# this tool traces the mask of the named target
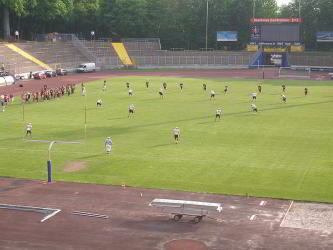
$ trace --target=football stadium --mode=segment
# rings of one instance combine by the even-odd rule
[[[35,1],[0,1],[3,39],[0,43],[0,232],[0,249],[148,249],[176,250],[251,249],[333,249],[333,243],[333,52],[332,20],[324,14],[333,7],[322,0],[315,0],[315,7],[308,1],[293,1],[279,8],[276,0],[234,1],[147,1],[65,0]],[[241,18],[236,22],[227,12],[237,7]],[[315,30],[309,20],[315,15],[319,20]],[[201,20],[197,27],[188,20],[196,21],[198,10]],[[225,23],[218,22],[217,15],[226,15]],[[201,30],[193,36],[194,29]],[[49,16],[43,17],[41,10]]]

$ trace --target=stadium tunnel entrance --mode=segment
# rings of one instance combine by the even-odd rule
[[[288,58],[288,52],[258,52],[255,57],[252,61],[249,67],[252,68],[263,66],[268,66],[285,67],[289,67]]]

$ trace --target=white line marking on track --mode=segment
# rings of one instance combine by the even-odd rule
[[[283,218],[282,222],[280,224],[280,228],[281,226],[285,220],[287,215],[288,214],[290,209],[291,209],[292,206],[294,201],[291,201],[291,202],[288,209]]]
[[[261,201],[260,204],[260,206],[262,206],[266,205],[267,201]]]
[[[256,215],[252,215],[250,218],[251,221],[255,219]]]
[[[62,210],[58,209],[56,210],[51,214],[50,214],[43,218],[40,222],[43,222],[52,217],[61,211]]]

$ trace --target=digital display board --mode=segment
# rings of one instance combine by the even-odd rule
[[[251,41],[256,42],[300,42],[301,40],[301,27],[299,23],[290,23],[286,24],[253,24],[250,28],[250,37]]]

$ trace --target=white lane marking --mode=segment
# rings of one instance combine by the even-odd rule
[[[262,206],[266,205],[267,201],[261,201],[260,204],[260,206]]]
[[[43,222],[48,219],[52,217],[57,214],[57,213],[61,211],[62,210],[58,209],[56,210],[52,213],[43,218],[40,222]]]
[[[252,215],[250,218],[251,221],[255,219],[256,215]]]
[[[291,202],[288,209],[283,218],[282,222],[280,224],[280,228],[281,226],[284,222],[288,213],[289,213],[289,209],[290,210],[292,206],[294,201],[291,201]]]
[[[31,211],[45,214],[45,210],[47,212],[51,212],[53,213],[49,214],[43,218],[40,222],[43,222],[48,219],[55,215],[62,210],[58,209],[48,208],[39,207],[27,206],[25,206],[9,204],[0,204],[0,209],[9,209],[25,211]]]

